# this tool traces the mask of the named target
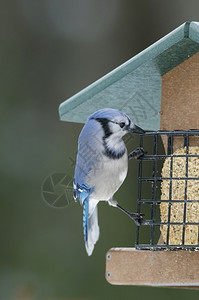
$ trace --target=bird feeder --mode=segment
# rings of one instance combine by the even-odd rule
[[[140,146],[145,148],[148,153],[138,160],[138,193],[137,212],[145,215],[140,225],[136,227],[136,240],[134,248],[113,248],[108,251],[106,258],[106,278],[111,284],[186,287],[199,287],[199,225],[199,96],[199,22],[186,22],[151,46],[60,105],[59,112],[61,120],[75,122],[85,122],[88,116],[97,110],[105,107],[116,108],[123,111],[129,115],[137,125],[148,131],[140,137]],[[148,138],[152,139],[153,147],[150,151],[144,146]]]

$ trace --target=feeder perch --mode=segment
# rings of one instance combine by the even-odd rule
[[[137,212],[145,214],[143,222],[136,229],[136,237],[135,248],[113,248],[108,251],[106,258],[106,278],[111,284],[126,285],[139,285],[185,287],[190,288],[199,287],[199,148],[199,22],[186,22],[151,46],[60,105],[59,112],[61,120],[73,122],[85,122],[88,116],[97,110],[105,107],[116,108],[128,114],[136,124],[146,130],[146,134],[140,137],[140,146],[149,152],[138,161],[138,193]],[[153,141],[153,147],[151,151],[144,147],[149,138]]]

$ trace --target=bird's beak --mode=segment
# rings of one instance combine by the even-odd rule
[[[134,124],[131,126],[130,125],[129,132],[130,133],[144,134],[146,132],[141,128],[139,127]]]

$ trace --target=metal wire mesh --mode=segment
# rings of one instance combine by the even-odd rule
[[[139,159],[138,182],[138,197],[137,212],[145,215],[143,220],[136,230],[136,241],[135,245],[136,249],[145,249],[156,250],[169,249],[173,250],[180,249],[195,249],[199,248],[199,220],[193,222],[186,219],[188,203],[199,202],[199,197],[198,199],[187,197],[187,188],[191,180],[194,180],[194,184],[199,182],[199,172],[193,177],[189,177],[189,161],[191,157],[195,157],[199,159],[199,154],[190,154],[190,140],[197,139],[199,140],[199,130],[190,130],[188,131],[171,131],[146,132],[146,134],[140,136],[140,147],[143,147],[148,153]],[[178,157],[182,157],[185,161],[185,174],[181,177],[175,177],[173,162]],[[183,204],[182,219],[176,222],[172,221],[172,207],[173,203],[182,203],[181,207]],[[183,199],[174,199],[172,194],[175,183],[180,180],[184,183]],[[197,240],[194,244],[187,243],[185,234],[187,227],[190,226],[198,231]],[[173,232],[173,228],[177,228],[178,225],[180,229],[181,239],[179,243],[172,243],[170,237]],[[185,150],[185,154],[175,154],[174,145],[177,139],[180,139],[182,146]],[[160,214],[160,209],[161,203],[167,203],[167,221],[162,221]],[[164,163],[167,158],[169,158],[170,165],[169,176],[165,177],[162,174],[162,168]],[[161,186],[164,180],[168,183],[168,200],[161,195]],[[149,139],[152,140],[152,149],[150,154],[145,144]],[[166,229],[166,237],[164,239],[159,239],[161,230],[162,228]],[[164,141],[164,147],[163,149],[162,138]],[[199,217],[199,211],[197,213]]]

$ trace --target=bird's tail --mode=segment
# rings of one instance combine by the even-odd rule
[[[98,213],[97,204],[92,212],[93,213],[89,213],[89,197],[84,201],[83,206],[83,222],[84,238],[86,250],[89,256],[92,254],[94,247],[99,237],[98,215]]]

